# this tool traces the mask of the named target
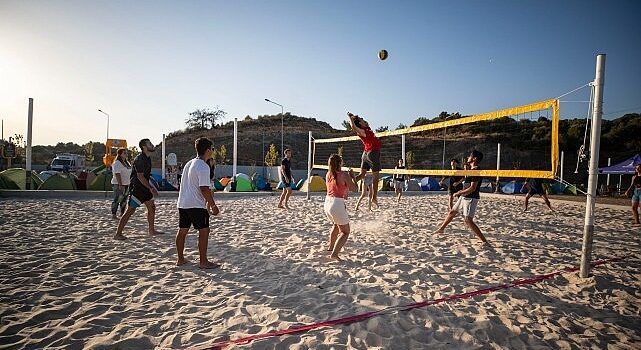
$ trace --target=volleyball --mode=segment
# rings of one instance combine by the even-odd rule
[[[388,54],[387,50],[380,50],[378,54],[380,60],[386,60],[388,56]]]

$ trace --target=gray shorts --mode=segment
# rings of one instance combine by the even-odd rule
[[[374,172],[378,172],[382,169],[381,165],[380,156],[380,149],[375,151],[363,152],[362,156],[361,165],[361,169],[368,171],[370,170]]]
[[[464,197],[460,196],[453,206],[452,211],[462,212],[463,217],[468,217],[473,218],[476,210],[479,199]]]
[[[397,190],[403,190],[404,185],[404,181],[396,180],[394,180],[394,189]]]

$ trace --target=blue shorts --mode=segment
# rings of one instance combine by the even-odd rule
[[[641,202],[641,188],[635,188],[633,193],[632,200],[633,203],[637,203]]]

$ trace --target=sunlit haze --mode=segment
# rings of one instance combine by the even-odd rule
[[[0,119],[4,119],[4,136],[26,133],[28,98],[35,98],[33,144],[69,142],[105,141],[106,118],[98,109],[111,114],[110,137],[135,141],[146,136],[158,144],[162,134],[184,128],[187,114],[197,108],[220,106],[230,118],[280,113],[280,108],[264,101],[265,97],[283,104],[287,112],[326,121],[338,128],[348,110],[368,118],[373,126],[410,124],[419,116],[433,117],[444,111],[472,114],[555,97],[593,80],[597,53],[607,54],[603,117],[612,118],[641,110],[641,21],[641,1],[626,1],[292,1],[0,1]],[[580,102],[562,104],[562,117],[586,117],[587,106]],[[585,88],[566,100],[587,100],[590,92]],[[389,59],[381,62],[376,55],[381,48],[389,51]]]

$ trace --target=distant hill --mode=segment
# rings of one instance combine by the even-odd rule
[[[541,118],[537,120],[526,120],[516,121],[508,119],[498,122],[474,124],[447,130],[447,158],[461,157],[472,147],[484,150],[486,159],[494,159],[496,155],[496,145],[499,141],[502,146],[502,165],[511,164],[530,169],[548,165],[549,143],[549,120]],[[273,142],[280,152],[281,115],[267,115],[255,118],[247,117],[239,122],[238,165],[263,165],[264,154]],[[601,165],[606,165],[609,156],[615,163],[641,151],[641,115],[634,113],[612,120],[604,120],[602,126],[601,151]],[[351,131],[335,129],[325,122],[286,113],[284,117],[285,132],[284,137],[285,147],[294,150],[292,166],[296,169],[305,169],[307,165],[308,132],[312,131],[315,138],[340,137],[354,135]],[[171,133],[167,137],[166,151],[176,153],[181,163],[191,159],[195,153],[193,143],[197,137],[205,136],[213,141],[216,148],[224,144],[228,151],[225,164],[231,164],[233,140],[233,122],[229,122],[211,129],[187,129]],[[406,141],[406,150],[414,152],[416,159],[415,168],[440,168],[442,161],[442,130],[411,135]],[[560,121],[560,149],[565,151],[566,179],[573,181],[583,181],[583,171],[573,179],[573,170],[576,163],[576,153],[583,141],[586,119],[570,119]],[[360,164],[360,155],[362,148],[359,141],[349,143],[318,145],[316,163],[325,163],[329,153],[336,153],[339,146],[343,145],[345,163],[354,166]],[[384,148],[382,158],[384,167],[393,167],[401,154],[400,137],[383,138]],[[432,119],[420,118],[414,123],[426,124],[443,120],[437,117]],[[156,152],[152,159],[155,164],[160,164],[160,152]]]

